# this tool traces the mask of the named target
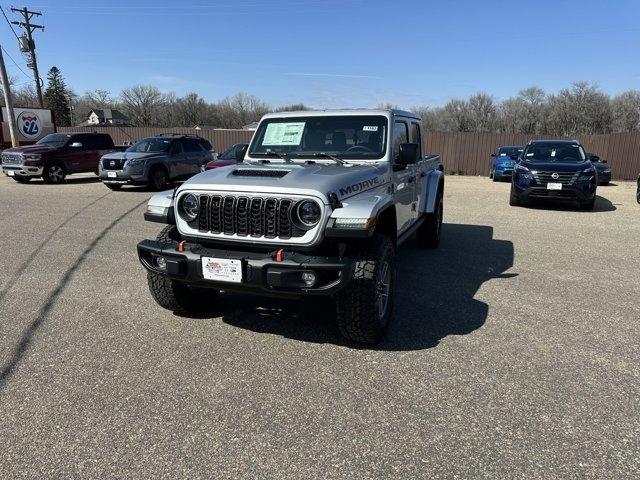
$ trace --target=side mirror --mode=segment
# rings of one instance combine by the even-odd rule
[[[492,157],[496,157],[497,156],[496,153],[491,153],[490,157],[491,156]]]
[[[600,157],[596,155],[592,155],[590,158],[590,160],[594,162],[598,162],[600,161]]]
[[[418,161],[419,151],[420,146],[416,143],[404,143],[400,144],[399,155],[395,162],[399,165],[407,165],[414,164]]]
[[[246,153],[249,145],[245,145],[241,147],[236,149],[235,154],[235,158],[236,162],[240,163],[243,162]]]
[[[73,148],[80,148],[82,147],[82,143],[80,142],[75,142],[71,143],[70,147]]]

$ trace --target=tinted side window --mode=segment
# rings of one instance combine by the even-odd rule
[[[406,122],[402,121],[396,121],[394,126],[393,141],[393,157],[394,161],[398,159],[399,155],[400,144],[408,142],[408,127]]]
[[[420,146],[418,150],[420,155],[421,158],[423,154],[422,151],[422,146],[421,135],[420,126],[418,123],[412,122],[411,128],[412,130],[412,143],[416,143]]]
[[[190,138],[186,138],[182,140],[184,147],[185,152],[202,152],[201,144],[198,140]]]
[[[82,150],[92,150],[97,149],[95,135],[87,134],[82,134],[71,137],[71,143],[78,142],[82,143]]]
[[[110,136],[106,134],[101,134],[97,135],[94,135],[94,140],[95,148],[98,149],[111,149],[113,146],[113,142]]]
[[[208,140],[204,139],[200,139],[198,140],[203,150],[208,151],[214,150],[212,145]]]
[[[174,140],[169,150],[171,154],[178,154],[183,153],[183,142],[180,140]]]

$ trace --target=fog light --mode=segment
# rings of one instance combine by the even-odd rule
[[[166,271],[167,267],[167,263],[165,258],[163,257],[156,257],[155,261],[157,268],[163,271]]]
[[[311,287],[315,284],[316,280],[316,274],[313,272],[303,272],[302,275],[302,279],[306,285],[307,287]]]

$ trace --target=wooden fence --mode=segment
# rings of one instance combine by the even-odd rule
[[[521,134],[508,134],[453,132],[433,132],[426,135],[426,152],[441,154],[446,174],[475,175],[488,175],[491,154],[499,145],[524,145],[531,139],[538,139],[546,137]],[[592,152],[607,160],[612,169],[613,179],[624,180],[635,180],[640,173],[640,133],[619,133],[612,134],[577,136],[588,152]],[[213,144],[216,151],[221,152],[234,143],[248,143],[253,133],[252,131],[219,129],[211,130],[195,130],[191,128],[115,127],[102,127],[96,128],[58,127],[59,132],[92,131],[111,134],[117,144],[127,142],[162,133],[197,134],[207,139]]]
[[[110,134],[116,144],[123,144],[126,142],[133,142],[148,137],[160,134],[166,134],[170,133],[198,135],[210,141],[214,147],[215,151],[222,152],[232,145],[238,143],[248,143],[254,131],[245,130],[223,129],[210,129],[196,130],[192,128],[166,128],[144,127],[59,127],[56,130],[63,133],[78,132],[91,132],[106,133]]]
[[[525,145],[530,139],[541,139],[549,137],[520,134],[508,134],[453,132],[434,132],[427,134],[426,143],[426,152],[441,154],[446,174],[477,175],[488,175],[490,160],[490,155],[499,145]],[[613,178],[620,180],[635,180],[640,173],[640,133],[618,133],[616,134],[590,135],[576,137],[582,144],[587,152],[591,152],[607,160],[612,170]]]

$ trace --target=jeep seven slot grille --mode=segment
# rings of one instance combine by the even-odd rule
[[[224,234],[253,237],[279,238],[283,239],[303,236],[305,231],[293,225],[290,216],[291,210],[295,204],[294,200],[283,198],[284,199],[225,195],[199,195],[200,211],[196,224],[199,231],[217,234]]]

